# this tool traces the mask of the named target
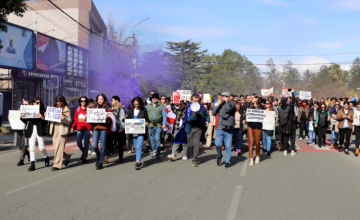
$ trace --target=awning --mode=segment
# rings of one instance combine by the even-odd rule
[[[75,88],[69,87],[62,87],[62,89],[66,89],[74,92],[83,92],[80,90]]]

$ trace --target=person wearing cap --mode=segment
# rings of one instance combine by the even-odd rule
[[[225,143],[225,167],[226,169],[230,166],[231,150],[232,145],[233,129],[235,125],[235,117],[236,107],[234,102],[230,100],[230,92],[221,92],[221,99],[219,99],[217,105],[212,112],[213,116],[219,114],[217,122],[217,127],[215,141],[215,145],[217,152],[218,156],[217,161],[217,165],[220,166],[221,162],[223,156],[221,147],[223,142]]]
[[[152,157],[155,158],[160,159],[160,136],[161,132],[166,126],[166,121],[167,117],[166,115],[165,106],[160,103],[159,102],[159,94],[157,93],[153,93],[151,99],[152,103],[147,105],[146,107],[148,115],[150,121],[149,126],[149,135],[153,152],[153,153]]]

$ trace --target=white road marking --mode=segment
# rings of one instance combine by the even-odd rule
[[[245,160],[240,173],[240,176],[245,176],[246,175],[246,171],[248,166],[248,159]]]
[[[71,172],[77,170],[81,168],[79,167],[80,168],[76,168],[66,172],[59,171],[63,173],[61,173],[55,176],[41,180],[42,181],[35,182],[26,186],[22,187],[19,188],[5,193],[6,194],[8,194],[16,192],[27,188],[43,182],[47,181],[60,176]]]
[[[242,185],[237,185],[235,189],[235,190],[232,201],[231,201],[226,220],[231,220],[236,219],[237,210],[239,205],[241,193],[242,191]]]

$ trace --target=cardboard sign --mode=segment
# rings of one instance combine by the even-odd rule
[[[48,107],[47,108],[46,113],[45,120],[55,122],[61,123],[61,119],[60,117],[62,113],[62,108]]]
[[[87,123],[106,123],[105,109],[89,109],[88,107],[87,112]]]
[[[211,103],[211,98],[210,94],[204,94],[203,103]]]
[[[125,119],[125,134],[145,134],[145,119]]]
[[[180,92],[173,92],[173,103],[179,103],[180,101]]]
[[[261,96],[263,97],[272,96],[273,94],[273,87],[270,89],[261,89]]]
[[[38,118],[38,114],[40,113],[40,106],[38,105],[21,105],[20,108],[20,112],[24,114],[24,117],[22,118]]]
[[[263,123],[265,120],[265,116],[263,116],[267,113],[266,112],[265,110],[257,109],[252,109],[248,108],[247,111],[248,115],[246,115],[246,122],[256,122]]]
[[[20,119],[20,115],[21,111],[19,110],[9,110],[9,118],[10,116],[9,120],[11,127],[12,130],[23,130],[25,129],[25,125]]]
[[[287,88],[283,88],[282,91],[282,97],[292,97],[292,92],[287,90],[289,89]]]
[[[300,91],[299,98],[301,100],[310,100],[311,98],[311,92],[307,91]]]
[[[185,100],[183,101],[190,101],[191,97],[191,90],[177,90],[177,92],[180,92],[180,96],[184,97]]]
[[[266,130],[274,130],[275,128],[275,111],[266,111],[265,114],[266,114],[265,121],[263,123],[263,128],[261,129]]]

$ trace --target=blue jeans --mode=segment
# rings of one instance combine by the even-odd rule
[[[133,141],[136,154],[136,161],[141,161],[142,152],[142,148],[144,140],[144,136],[140,134],[136,137],[133,136]]]
[[[333,129],[331,132],[331,144],[337,144],[338,140],[338,135],[339,137],[338,133],[336,133]]]
[[[268,151],[272,150],[271,149],[271,144],[272,144],[271,140],[271,136],[268,136],[265,129],[264,131],[263,129],[262,133],[263,143],[264,150],[265,148]]]
[[[160,153],[160,141],[161,127],[152,127],[154,128],[149,128],[149,135],[151,143],[152,151],[153,149],[154,153]]]
[[[240,129],[234,129],[233,132],[235,142],[235,146],[237,150],[241,150],[243,145],[243,140],[244,134],[241,134],[241,133]]]
[[[93,132],[93,148],[96,153],[97,158],[97,160],[98,158],[100,163],[104,163],[105,151],[106,140],[107,134],[107,130],[101,130],[95,129]],[[101,148],[99,152],[98,143],[99,139],[101,142]]]
[[[313,145],[312,144],[314,143],[312,143],[315,138],[315,132],[313,131],[309,131],[308,136],[309,134],[309,144]]]
[[[231,153],[232,141],[233,133],[233,129],[224,129],[222,130],[216,130],[215,144],[218,155],[218,157],[222,157],[222,152],[221,148],[223,141],[225,144],[225,153],[226,151],[225,158],[225,163],[230,163]]]
[[[77,131],[77,144],[80,150],[82,151],[84,159],[85,158],[87,158],[89,146],[90,140],[90,131],[86,130],[84,131]],[[83,148],[82,141],[84,138],[84,146]]]

